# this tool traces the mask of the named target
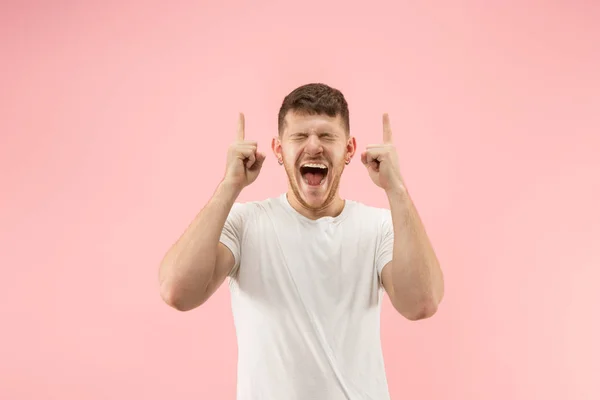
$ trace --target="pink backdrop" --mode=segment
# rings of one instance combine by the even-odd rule
[[[413,323],[403,320],[384,303],[382,335],[392,399],[523,400],[596,400],[600,398],[599,294],[600,264],[600,3],[593,1],[515,1],[387,2],[306,1],[302,2],[250,1],[198,2],[193,6],[162,2],[3,2],[0,8],[0,160],[1,182],[0,399],[234,399],[236,346],[226,286],[201,309],[180,314],[160,302],[156,272],[162,255],[207,200],[223,174],[226,148],[234,136],[238,110],[246,112],[246,134],[266,150],[276,130],[276,115],[283,96],[297,85],[320,80],[344,90],[350,103],[353,132],[361,149],[381,139],[381,113],[389,111],[404,175],[437,250],[446,275],[446,298],[434,319]],[[374,205],[386,205],[384,194],[373,185],[357,159],[345,172],[343,195]],[[283,173],[270,153],[262,174],[241,200],[259,199],[281,193],[286,187]]]

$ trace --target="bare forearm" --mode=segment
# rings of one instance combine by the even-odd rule
[[[444,289],[443,276],[436,256],[421,220],[413,203],[405,188],[387,192],[394,228],[394,245],[392,267],[392,278],[395,306],[406,314],[418,319],[430,316],[434,313],[443,296]]]
[[[161,263],[159,275],[162,296],[169,303],[189,304],[197,303],[203,296],[215,270],[218,246],[221,233],[228,215],[239,193],[238,188],[223,181],[217,188],[213,196],[167,253]]]

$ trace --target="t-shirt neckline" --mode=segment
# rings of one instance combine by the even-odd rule
[[[330,216],[324,216],[317,219],[312,219],[305,216],[300,213],[292,207],[287,196],[287,192],[280,195],[280,200],[283,204],[286,209],[297,217],[304,221],[315,224],[321,223],[327,221],[338,222],[345,218],[348,212],[349,212],[349,208],[352,202],[350,200],[344,199],[344,206],[340,214],[334,217]]]

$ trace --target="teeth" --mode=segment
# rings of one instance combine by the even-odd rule
[[[304,164],[303,167],[318,168],[325,169],[327,168],[324,164],[310,163],[306,163],[308,164]]]

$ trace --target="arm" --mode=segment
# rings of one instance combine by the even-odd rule
[[[223,181],[218,187],[213,196],[184,232],[177,242],[170,248],[161,263],[159,271],[160,291],[161,296],[168,305],[180,311],[188,311],[201,305],[218,289],[234,266],[234,257],[230,250],[218,241],[229,213],[240,191],[234,186]]]
[[[428,318],[435,314],[444,294],[444,286],[443,275],[436,256],[416,209],[406,189],[401,188],[388,191],[387,196],[389,201],[392,219],[394,236],[393,247],[393,259],[382,271],[382,279],[383,285],[395,309],[409,320],[416,320]]]
[[[201,305],[215,292],[232,270],[236,261],[232,252],[224,245],[220,243],[220,238],[235,201],[244,188],[255,181],[262,167],[265,155],[257,151],[257,142],[245,140],[244,128],[245,122],[244,116],[240,112],[236,140],[229,148],[225,177],[210,200],[174,245],[169,250],[162,261],[159,270],[160,293],[165,302],[177,310],[188,311]]]
[[[392,134],[388,114],[383,114],[383,143],[368,146],[361,157],[374,183],[385,191],[389,201],[393,228],[384,233],[387,240],[383,252],[389,252],[389,238],[393,237],[393,252],[392,259],[381,271],[382,283],[393,305],[398,312],[410,320],[417,320],[430,317],[435,313],[444,293],[443,276],[436,256],[414,205],[409,195],[399,170],[397,154],[392,139]]]

